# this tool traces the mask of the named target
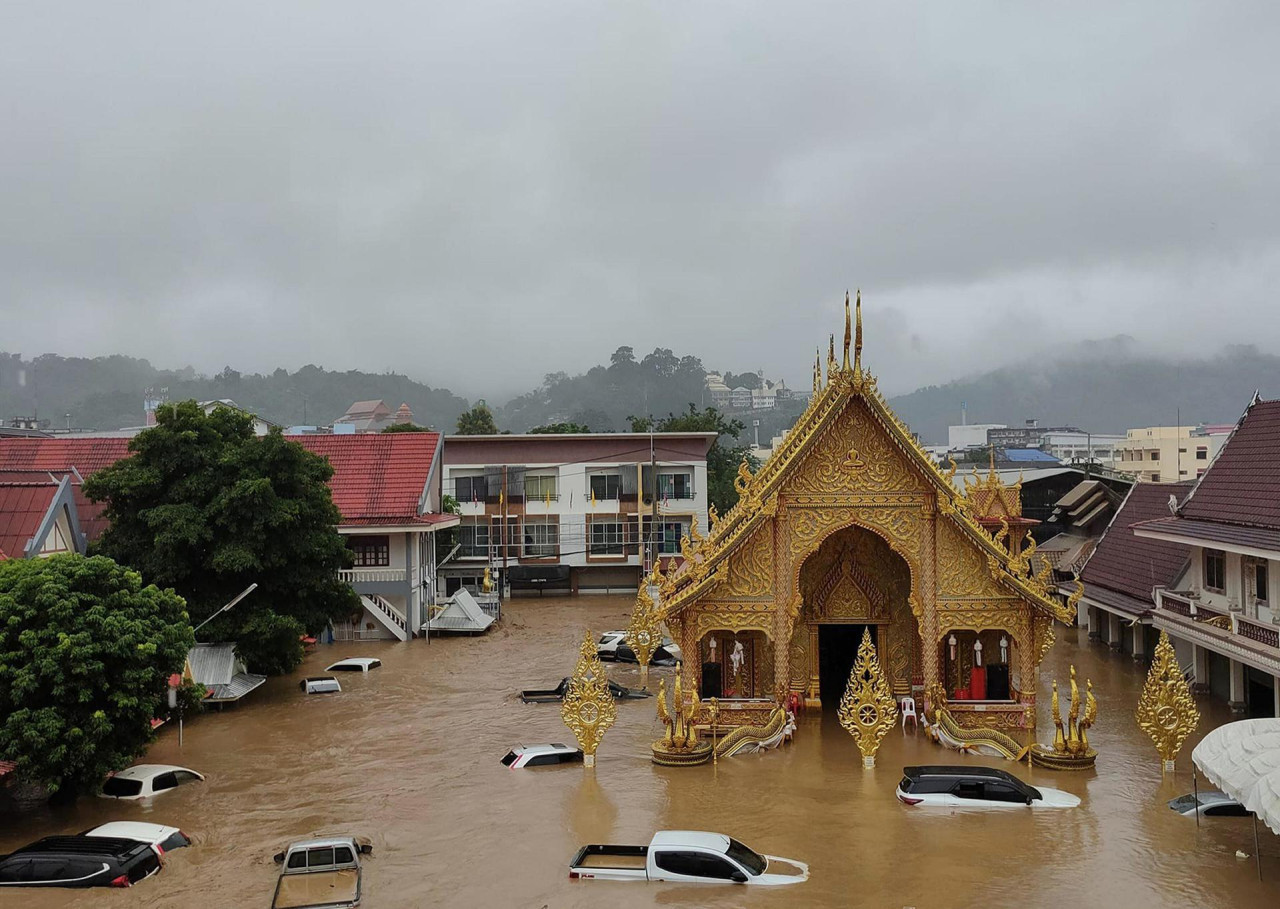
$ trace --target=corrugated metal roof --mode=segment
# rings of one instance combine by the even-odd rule
[[[493,617],[486,614],[468,591],[462,589],[455,594],[449,604],[434,618],[426,624],[430,631],[485,631],[494,621]]]
[[[187,660],[191,675],[194,681],[206,687],[230,684],[235,673],[235,643],[197,643],[188,653]]]
[[[212,703],[235,701],[263,684],[266,680],[266,676],[246,673],[238,673],[232,677],[229,684],[209,686],[210,693],[206,701]]]

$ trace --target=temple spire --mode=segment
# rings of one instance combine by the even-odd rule
[[[813,390],[815,394],[821,390],[821,380],[822,376],[821,363],[821,356],[820,347],[815,350],[815,361],[813,371]]]
[[[846,290],[845,311],[845,323],[843,345],[843,356],[842,371],[847,372],[850,370],[851,319],[850,310],[850,299],[849,292]]]
[[[860,289],[858,288],[856,300],[856,328],[854,350],[854,372],[861,376],[861,355],[863,344],[863,338],[861,308]]]
[[[837,363],[834,350],[834,334],[829,335],[829,348],[827,366],[827,379],[828,383],[833,381],[837,367]]]

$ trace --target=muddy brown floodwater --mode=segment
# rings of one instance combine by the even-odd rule
[[[780,751],[725,760],[716,767],[661,769],[648,760],[648,745],[660,732],[652,699],[620,703],[618,723],[604,739],[594,773],[575,766],[509,772],[498,760],[512,744],[571,740],[555,705],[523,705],[515,695],[520,687],[550,687],[572,669],[582,631],[625,627],[630,597],[515,600],[500,627],[485,637],[321,647],[293,677],[271,680],[239,706],[189,722],[181,750],[175,728],[165,727],[145,760],[188,765],[209,779],[161,796],[151,806],[88,797],[68,808],[0,815],[0,852],[50,833],[78,831],[111,819],[138,819],[180,826],[195,838],[195,847],[173,854],[161,874],[126,891],[29,890],[0,892],[3,907],[181,907],[187,909],[269,906],[277,873],[270,856],[290,840],[333,831],[370,836],[376,847],[366,869],[366,907],[770,906],[975,907],[1275,907],[1280,900],[1280,840],[1263,829],[1264,884],[1235,851],[1254,852],[1247,819],[1191,820],[1174,815],[1165,802],[1191,788],[1188,745],[1173,776],[1162,779],[1157,753],[1132,720],[1143,673],[1131,660],[1084,641],[1084,632],[1060,628],[1042,680],[1065,679],[1070,661],[1095,684],[1100,714],[1090,737],[1100,752],[1096,773],[1060,774],[1003,764],[1025,779],[1077,793],[1084,803],[1074,811],[954,811],[907,809],[892,795],[904,763],[999,763],[949,753],[915,735],[889,734],[873,771],[863,772],[855,745],[831,715],[803,715],[794,743]],[[582,842],[644,842],[662,827],[728,832],[756,849],[810,863],[810,881],[787,888],[746,888],[568,880],[567,862]],[[343,674],[341,695],[303,697],[296,680],[348,655],[376,655],[384,666],[366,676]],[[1203,701],[1201,732],[1230,719],[1225,710]],[[611,676],[635,685],[635,668],[613,666]],[[1044,690],[1040,727],[1051,729]]]

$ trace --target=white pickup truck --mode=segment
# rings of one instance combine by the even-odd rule
[[[275,855],[275,861],[283,864],[272,903],[272,909],[350,909],[359,905],[362,894],[362,881],[360,857],[373,851],[369,842],[360,843],[351,836],[335,836],[295,842],[286,851]]]
[[[582,847],[570,863],[569,878],[578,879],[666,881],[690,883],[731,883],[769,886],[799,883],[808,879],[808,866],[794,860],[759,854],[732,838],[718,833],[691,831],[661,831],[655,834],[649,846],[595,844]]]

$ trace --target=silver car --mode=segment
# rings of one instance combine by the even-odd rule
[[[1235,799],[1217,790],[1199,790],[1198,796],[1200,809],[1199,814],[1203,817],[1247,817],[1251,815],[1247,808]],[[1196,812],[1196,794],[1189,793],[1169,801],[1169,808],[1186,817],[1193,817]]]

